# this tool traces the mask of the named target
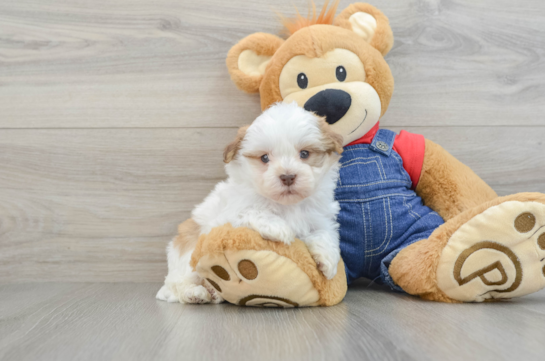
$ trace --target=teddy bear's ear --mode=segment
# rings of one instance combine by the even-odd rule
[[[230,49],[226,61],[228,70],[232,80],[238,88],[248,93],[257,93],[267,65],[276,51],[282,44],[284,40],[276,36],[265,33],[256,33],[246,37]]]
[[[363,3],[355,3],[350,5],[338,15],[333,24],[342,27],[351,30],[358,35],[372,46],[381,52],[384,57],[389,52],[393,45],[393,34],[388,19],[382,12],[371,5]]]

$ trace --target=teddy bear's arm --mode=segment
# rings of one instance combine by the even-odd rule
[[[420,179],[416,188],[416,192],[423,200],[425,204],[441,215],[445,221],[468,209],[472,208],[487,201],[497,198],[495,191],[489,186],[467,166],[462,163],[437,144],[427,139],[425,141],[425,154]]]

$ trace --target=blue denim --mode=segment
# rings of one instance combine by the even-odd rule
[[[390,130],[380,129],[376,134],[371,144],[359,144],[345,147],[341,160],[340,175],[335,194],[335,198],[340,204],[341,209],[337,219],[340,225],[340,241],[341,254],[345,263],[348,284],[361,277],[369,278],[388,285],[393,289],[401,291],[403,290],[392,281],[388,271],[390,263],[400,250],[417,241],[428,238],[435,229],[444,223],[443,219],[428,207],[423,205],[422,199],[411,189],[412,185],[411,179],[403,167],[402,158],[392,149],[396,134]]]

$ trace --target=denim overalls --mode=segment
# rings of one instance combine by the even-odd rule
[[[393,149],[396,132],[380,128],[370,144],[358,144],[345,147],[341,160],[340,176],[335,193],[335,197],[341,208],[338,218],[340,226],[340,242],[341,254],[345,264],[348,284],[360,277],[378,280],[394,289],[402,291],[393,281],[387,271],[392,260],[400,250],[414,242],[428,238],[432,232],[444,222],[440,215],[423,205],[422,199],[411,189],[412,183],[408,174],[403,167],[402,159]]]

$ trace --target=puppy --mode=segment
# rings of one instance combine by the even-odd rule
[[[190,268],[189,261],[199,234],[208,234],[212,228],[229,223],[235,227],[247,227],[259,232],[263,238],[289,244],[297,237],[305,243],[324,276],[329,280],[335,276],[340,256],[338,226],[336,218],[340,208],[333,196],[338,176],[340,154],[342,150],[342,136],[332,132],[324,119],[304,110],[295,104],[278,103],[269,108],[250,125],[239,129],[236,139],[225,148],[224,157],[228,179],[217,184],[215,188],[192,213],[193,222],[185,221],[179,230],[180,235],[170,243],[167,251],[169,272],[163,285],[156,298],[170,302],[199,303],[221,303],[222,297]]]

